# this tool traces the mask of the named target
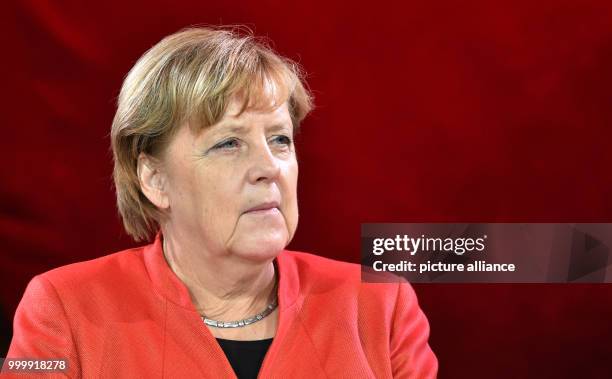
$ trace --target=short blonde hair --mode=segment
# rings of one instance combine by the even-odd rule
[[[111,140],[114,162],[113,176],[116,192],[118,210],[122,218],[125,229],[136,241],[150,239],[158,230],[161,213],[141,191],[137,170],[138,158],[141,152],[159,157],[179,127],[187,121],[191,127],[202,128],[216,124],[223,116],[232,97],[237,95],[243,103],[241,113],[247,109],[275,107],[287,102],[295,133],[303,119],[312,108],[311,96],[304,83],[302,72],[296,63],[278,55],[264,42],[253,36],[251,32],[242,28],[206,28],[185,29],[163,39],[144,54],[132,68],[124,81],[118,99],[118,107],[112,124]],[[270,84],[275,89],[271,93]]]

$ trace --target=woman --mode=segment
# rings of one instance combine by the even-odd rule
[[[126,231],[138,241],[155,236],[153,244],[56,269],[32,279],[16,312],[9,358],[66,359],[68,377],[241,377],[405,377],[426,378],[436,376],[437,360],[428,345],[428,325],[409,284],[368,284],[360,282],[360,266],[284,249],[293,237],[298,223],[297,188],[298,165],[292,138],[311,107],[310,95],[303,85],[297,66],[249,35],[226,29],[197,28],[181,31],[162,40],[138,61],[123,83],[111,134],[118,206]]]

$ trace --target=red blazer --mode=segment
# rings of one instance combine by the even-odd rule
[[[236,377],[221,348],[194,308],[188,290],[169,267],[164,259],[159,234],[153,244],[62,267],[37,276],[29,283],[14,319],[14,335],[8,354],[8,358],[67,358],[69,362],[68,377],[99,378],[232,378]],[[279,320],[277,332],[265,357],[259,374],[259,378],[434,378],[437,372],[437,359],[428,345],[429,324],[420,309],[414,292],[408,283],[366,284],[360,282],[360,265],[337,261],[310,254],[284,250],[277,258],[279,273]]]

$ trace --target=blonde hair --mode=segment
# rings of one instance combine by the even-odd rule
[[[161,154],[179,127],[187,121],[191,127],[202,128],[216,124],[223,116],[232,97],[237,95],[242,103],[241,113],[247,109],[275,107],[287,102],[295,133],[303,119],[312,108],[311,96],[305,85],[300,68],[295,62],[278,55],[264,42],[253,36],[251,32],[242,28],[206,28],[186,29],[166,37],[145,53],[132,68],[123,83],[118,99],[118,107],[112,124],[111,140],[114,162],[113,176],[116,192],[118,209],[126,231],[137,241],[149,239],[158,231],[161,213],[141,191],[137,170],[137,161],[141,152],[155,157]]]

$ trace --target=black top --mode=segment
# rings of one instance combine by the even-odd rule
[[[239,379],[256,379],[262,364],[264,357],[268,350],[273,338],[260,340],[246,341],[229,340],[217,338],[217,340],[229,361],[234,371]]]

